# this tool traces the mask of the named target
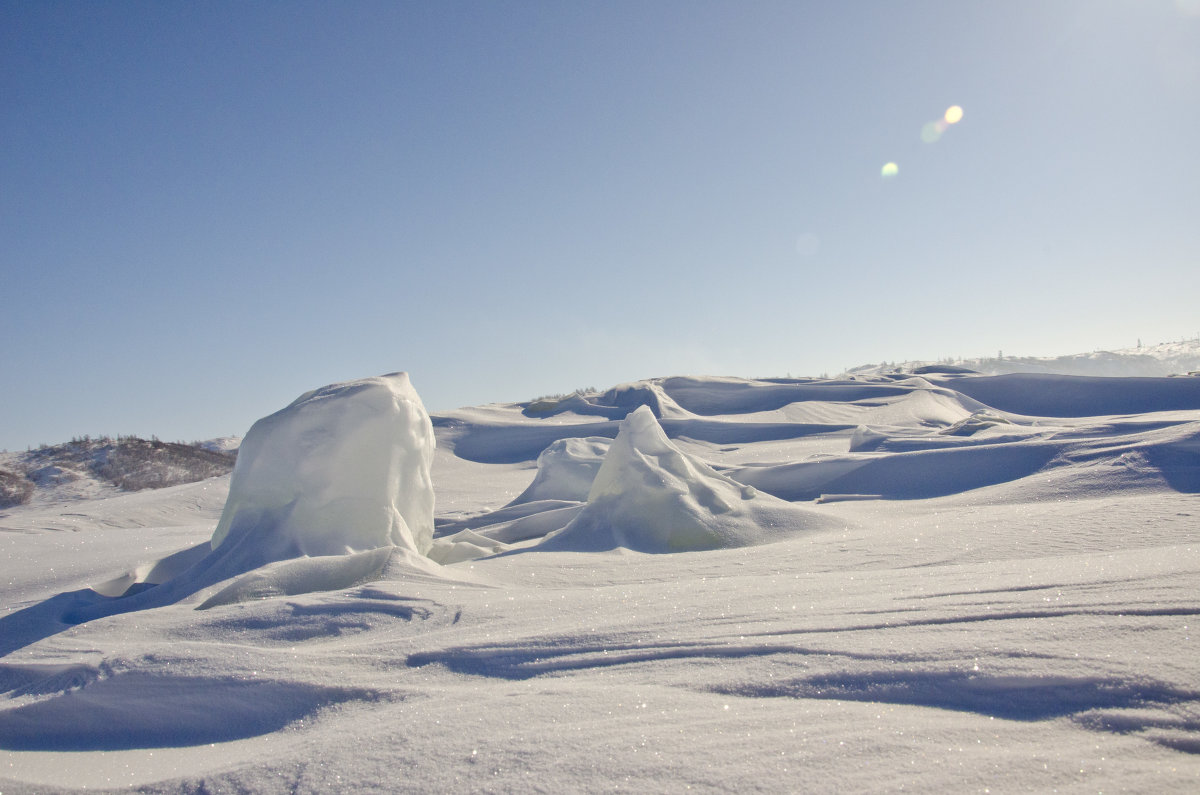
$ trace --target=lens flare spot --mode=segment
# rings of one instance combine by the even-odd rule
[[[942,134],[943,128],[938,122],[927,122],[922,128],[920,135],[922,141],[929,144],[937,142],[940,138]]]
[[[954,124],[960,121],[963,116],[963,109],[957,105],[953,105],[946,110],[944,116],[944,121],[949,124]]]
[[[881,168],[881,176],[885,179],[890,179],[895,177],[898,175],[899,169],[898,165],[894,162],[888,162]]]

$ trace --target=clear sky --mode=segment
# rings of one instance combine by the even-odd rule
[[[784,2],[65,2],[0,0],[0,449],[119,432],[189,440],[244,432],[253,421],[322,383],[406,369],[431,411],[673,374],[818,375],[873,361],[990,354],[1049,355],[1190,337],[1200,331],[1200,0],[1079,0]],[[964,114],[932,143],[921,132],[954,105]]]

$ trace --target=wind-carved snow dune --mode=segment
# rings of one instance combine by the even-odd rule
[[[181,588],[197,588],[245,574],[202,604],[202,608],[275,594],[291,594],[343,588],[376,578],[399,559],[423,569],[432,566],[424,558],[432,546],[434,496],[430,471],[435,443],[431,421],[406,372],[329,385],[303,394],[289,406],[254,423],[243,441],[226,504],[211,542],[212,552],[194,567],[180,575]]]
[[[212,540],[213,551],[249,538],[260,554],[275,559],[344,554],[385,547],[401,547],[424,555],[432,543],[434,496],[430,472],[435,442],[431,422],[406,373],[395,374],[331,385],[304,394],[289,406],[255,423],[242,443],[226,506]]]
[[[641,406],[626,417],[591,486],[585,508],[564,528],[547,538],[538,548],[545,550],[598,550],[622,547],[644,552],[672,552],[726,548],[770,542],[802,530],[832,528],[836,523],[814,511],[794,506],[730,479],[694,457],[685,454],[668,439],[649,406]]]
[[[1069,492],[1076,496],[1124,489],[1170,487],[1190,494],[1200,485],[1200,427],[1195,412],[1200,409],[1200,378],[1090,378],[1058,375],[1014,374],[997,376],[941,376],[935,383],[964,395],[962,407],[982,407],[949,425],[861,425],[850,437],[847,452],[776,465],[753,465],[729,471],[731,477],[787,500],[831,500],[860,494],[887,499],[926,499],[1009,483],[1025,500]]]
[[[329,385],[306,393],[285,408],[254,423],[243,442],[225,507],[211,542],[211,554],[180,577],[182,587],[201,586],[246,574],[200,605],[206,607],[269,595],[338,589],[376,578],[398,558],[420,567],[432,544],[434,496],[430,472],[435,443],[431,421],[406,372]]]
[[[542,500],[564,500],[583,501],[587,499],[592,484],[612,443],[610,439],[599,437],[573,437],[554,441],[537,457],[537,475],[528,488],[511,503],[515,505]]]
[[[574,395],[547,416],[518,418],[505,425],[500,406],[483,415],[466,412],[439,425],[456,457],[470,461],[515,462],[531,459],[531,450],[540,449],[534,482],[504,508],[438,526],[443,537],[476,545],[461,547],[455,559],[504,551],[504,546],[547,536],[574,522],[574,528],[548,544],[580,543],[579,527],[597,520],[597,508],[585,504],[604,457],[622,424],[614,418],[628,400],[641,400],[661,435],[686,442],[683,449],[708,448],[722,477],[788,502],[859,499],[926,500],[996,486],[1006,486],[1009,499],[1034,499],[1055,493],[1100,494],[1116,490],[1171,488],[1190,493],[1200,477],[1194,452],[1199,425],[1191,412],[1200,408],[1200,378],[1080,378],[1038,375],[948,376],[931,373],[927,378],[902,373],[865,381],[670,377],[589,395]],[[777,458],[750,458],[743,451],[770,440],[795,440],[798,446]],[[628,545],[605,529],[581,548]],[[664,545],[634,535],[628,546],[660,549]],[[605,407],[604,420],[583,421],[585,410],[598,412]],[[809,455],[791,453],[809,438]]]
[[[952,424],[987,406],[946,386],[919,377],[905,376],[896,380],[858,381],[833,381],[814,379],[780,379],[761,381],[713,377],[673,377],[623,385],[599,394],[575,395],[554,403],[520,404],[521,422],[502,420],[502,407],[486,416],[469,409],[437,417],[439,437],[445,449],[452,449],[457,457],[478,463],[495,464],[534,461],[552,442],[573,437],[615,437],[620,421],[641,404],[648,407],[671,439],[680,437],[717,444],[741,444],[791,440],[852,430],[860,425],[920,422],[929,425]]]
[[[430,473],[435,442],[430,418],[405,372],[329,385],[306,393],[285,408],[256,422],[245,437],[232,478],[229,496],[211,542],[170,556],[149,568],[144,580],[135,573],[88,590],[63,595],[52,608],[64,624],[79,623],[108,615],[172,604],[223,581],[231,582],[200,604],[200,609],[274,595],[287,595],[346,588],[404,568],[435,574],[439,567],[425,556],[432,547],[434,495]]]
[[[944,377],[937,379],[939,383],[994,408],[1023,415],[1047,417],[1074,417],[1131,414],[1195,409],[1200,403],[1200,377],[1166,378],[1136,377],[1093,377],[1031,373],[1014,373],[994,376]]]

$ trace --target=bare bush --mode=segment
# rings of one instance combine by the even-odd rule
[[[161,441],[156,438],[147,440],[131,436],[121,436],[117,438],[82,436],[65,444],[41,447],[25,454],[23,464],[28,472],[43,473],[85,471],[126,491],[168,487],[197,481],[230,473],[236,460],[236,453],[208,449],[200,445]],[[38,481],[43,485],[54,485],[47,476]]]
[[[0,509],[12,507],[28,503],[32,496],[35,485],[22,474],[5,469],[0,469]]]
[[[128,438],[108,446],[102,461],[93,467],[94,473],[125,491],[160,488],[193,482],[225,474],[231,471],[235,458],[227,454],[185,444]]]

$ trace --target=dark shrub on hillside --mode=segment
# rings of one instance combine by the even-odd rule
[[[29,502],[35,486],[22,474],[8,470],[0,469],[0,509],[21,505]]]
[[[107,437],[92,438],[85,436],[60,445],[40,447],[22,455],[22,468],[31,473],[52,473],[55,467],[64,471],[87,472],[124,490],[130,491],[179,485],[226,474],[231,471],[236,460],[236,453],[210,450],[198,445],[147,440],[131,436],[114,439]],[[39,485],[54,485],[53,478],[39,476]]]
[[[236,457],[228,453],[214,451],[191,445],[133,438],[125,438],[100,448],[93,470],[100,477],[127,491],[160,488],[188,483],[226,474],[232,470]]]

